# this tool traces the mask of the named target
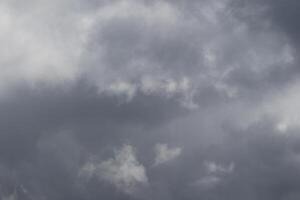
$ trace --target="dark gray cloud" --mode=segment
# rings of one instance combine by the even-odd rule
[[[80,200],[107,199],[125,200],[224,199],[299,200],[300,175],[299,132],[300,115],[299,76],[298,1],[268,1],[227,0],[175,1],[164,0],[147,1],[129,0],[117,1],[95,0],[31,1],[21,2],[3,0],[0,5],[0,66],[0,200],[32,200],[69,199]]]
[[[274,28],[278,28],[280,29],[290,36],[290,39],[295,42],[294,45],[295,43],[298,47],[299,23],[296,19],[299,17],[299,12],[297,12],[298,9],[300,5],[298,1],[294,0],[282,1],[278,0],[272,1],[267,0],[259,1],[251,1],[244,0],[240,1],[232,1],[241,8],[247,9],[247,7],[255,7],[255,8],[259,7],[264,8],[266,12],[265,13],[261,13],[260,16],[265,16],[263,17],[270,19],[268,20],[272,20],[272,24]]]

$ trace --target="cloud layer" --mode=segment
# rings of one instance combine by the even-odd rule
[[[113,199],[120,200],[139,199],[143,200],[156,199],[161,200],[194,199],[299,200],[300,177],[299,98],[299,15],[297,11],[300,5],[297,0],[250,0],[156,0],[152,1],[142,0],[31,0],[24,2],[12,0],[1,0],[0,5],[0,131],[0,199],[7,200],[55,200],[70,199],[79,200]]]

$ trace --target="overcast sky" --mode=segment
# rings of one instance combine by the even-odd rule
[[[196,200],[300,200],[300,42],[300,1],[295,0],[27,0],[0,0],[0,200]]]

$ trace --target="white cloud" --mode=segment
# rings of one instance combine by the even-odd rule
[[[210,161],[206,161],[205,160],[204,165],[206,171],[206,175],[195,181],[193,185],[199,187],[203,188],[208,189],[212,188],[221,183],[225,178],[225,176],[231,174],[234,170],[235,166],[233,162],[227,165],[217,164],[216,162]]]
[[[218,164],[212,161],[205,161],[204,163],[206,170],[209,174],[223,173],[225,174],[233,172],[235,166],[234,163],[231,163],[228,165],[227,166],[225,165]]]
[[[154,165],[157,165],[162,164],[169,161],[176,159],[177,157],[181,155],[182,151],[182,149],[178,147],[174,148],[169,148],[167,144],[157,144],[154,149],[155,153],[155,158]]]
[[[107,92],[109,94],[119,96],[125,96],[127,101],[130,101],[133,97],[135,94],[137,89],[135,85],[128,82],[125,82],[119,81],[114,83],[113,83],[104,91]]]
[[[79,174],[89,177],[96,176],[100,179],[108,182],[112,184],[117,188],[123,192],[131,194],[136,192],[141,186],[145,186],[148,184],[148,180],[144,166],[138,162],[133,147],[129,145],[124,145],[121,149],[115,152],[115,157],[99,163],[91,162],[86,163],[81,170]]]

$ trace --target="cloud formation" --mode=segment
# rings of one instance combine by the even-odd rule
[[[156,144],[154,149],[155,153],[155,158],[154,165],[157,165],[162,164],[169,161],[176,159],[182,153],[182,149],[178,147],[174,148],[169,148],[167,144]]]
[[[132,146],[128,145],[124,145],[120,151],[115,152],[115,157],[107,160],[100,163],[95,163],[89,162],[84,165],[81,172],[81,175],[96,176],[114,185],[119,189],[127,193],[131,193],[135,192],[136,188],[142,185],[147,185],[148,181],[144,166],[140,164],[137,160]]]
[[[30,0],[22,2],[14,0],[1,0],[0,5],[0,131],[0,199],[9,200],[62,200],[66,199],[81,200],[111,199],[120,200],[162,200],[193,199],[299,200],[300,175],[299,100],[299,11],[300,2],[296,0],[144,0]]]

